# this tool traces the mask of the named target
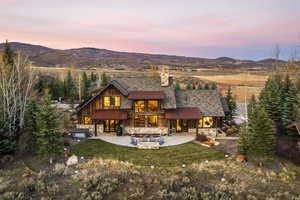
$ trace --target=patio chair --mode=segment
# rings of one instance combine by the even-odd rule
[[[131,144],[136,145],[137,145],[137,139],[136,138],[131,136]]]
[[[150,142],[155,142],[155,138],[154,140],[153,136],[150,136]]]
[[[142,142],[146,142],[147,141],[147,137],[145,136],[142,137]]]
[[[162,137],[159,138],[159,143],[160,145],[164,144],[164,138]]]

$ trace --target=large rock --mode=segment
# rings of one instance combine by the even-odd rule
[[[10,186],[11,182],[11,181],[3,179],[5,178],[0,177],[0,193],[5,192],[6,189]]]
[[[68,167],[69,166],[74,165],[78,163],[78,157],[76,155],[72,155],[67,161],[66,163]]]
[[[65,168],[65,164],[63,163],[56,163],[54,167],[54,172],[58,174],[62,174],[64,172]]]

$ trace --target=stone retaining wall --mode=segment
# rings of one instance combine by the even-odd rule
[[[199,128],[198,130],[198,134],[202,134],[208,136],[214,137],[214,139],[217,135],[217,129],[215,128],[201,128],[203,129]]]
[[[167,135],[168,133],[168,128],[164,127],[125,127],[124,132],[124,134],[129,134],[127,135],[136,134],[158,134]]]

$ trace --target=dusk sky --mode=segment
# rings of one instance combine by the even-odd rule
[[[274,57],[274,48],[277,43],[282,50],[281,59],[287,59],[300,43],[300,0],[208,0],[105,0],[0,0],[0,41],[5,40],[37,44],[53,48],[66,49],[70,48],[89,47],[103,48],[113,50],[132,52],[154,53],[214,58],[222,56],[244,59],[260,59]]]

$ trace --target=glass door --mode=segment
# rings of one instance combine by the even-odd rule
[[[104,123],[104,132],[116,132],[116,130],[119,125],[119,120],[105,120]]]

